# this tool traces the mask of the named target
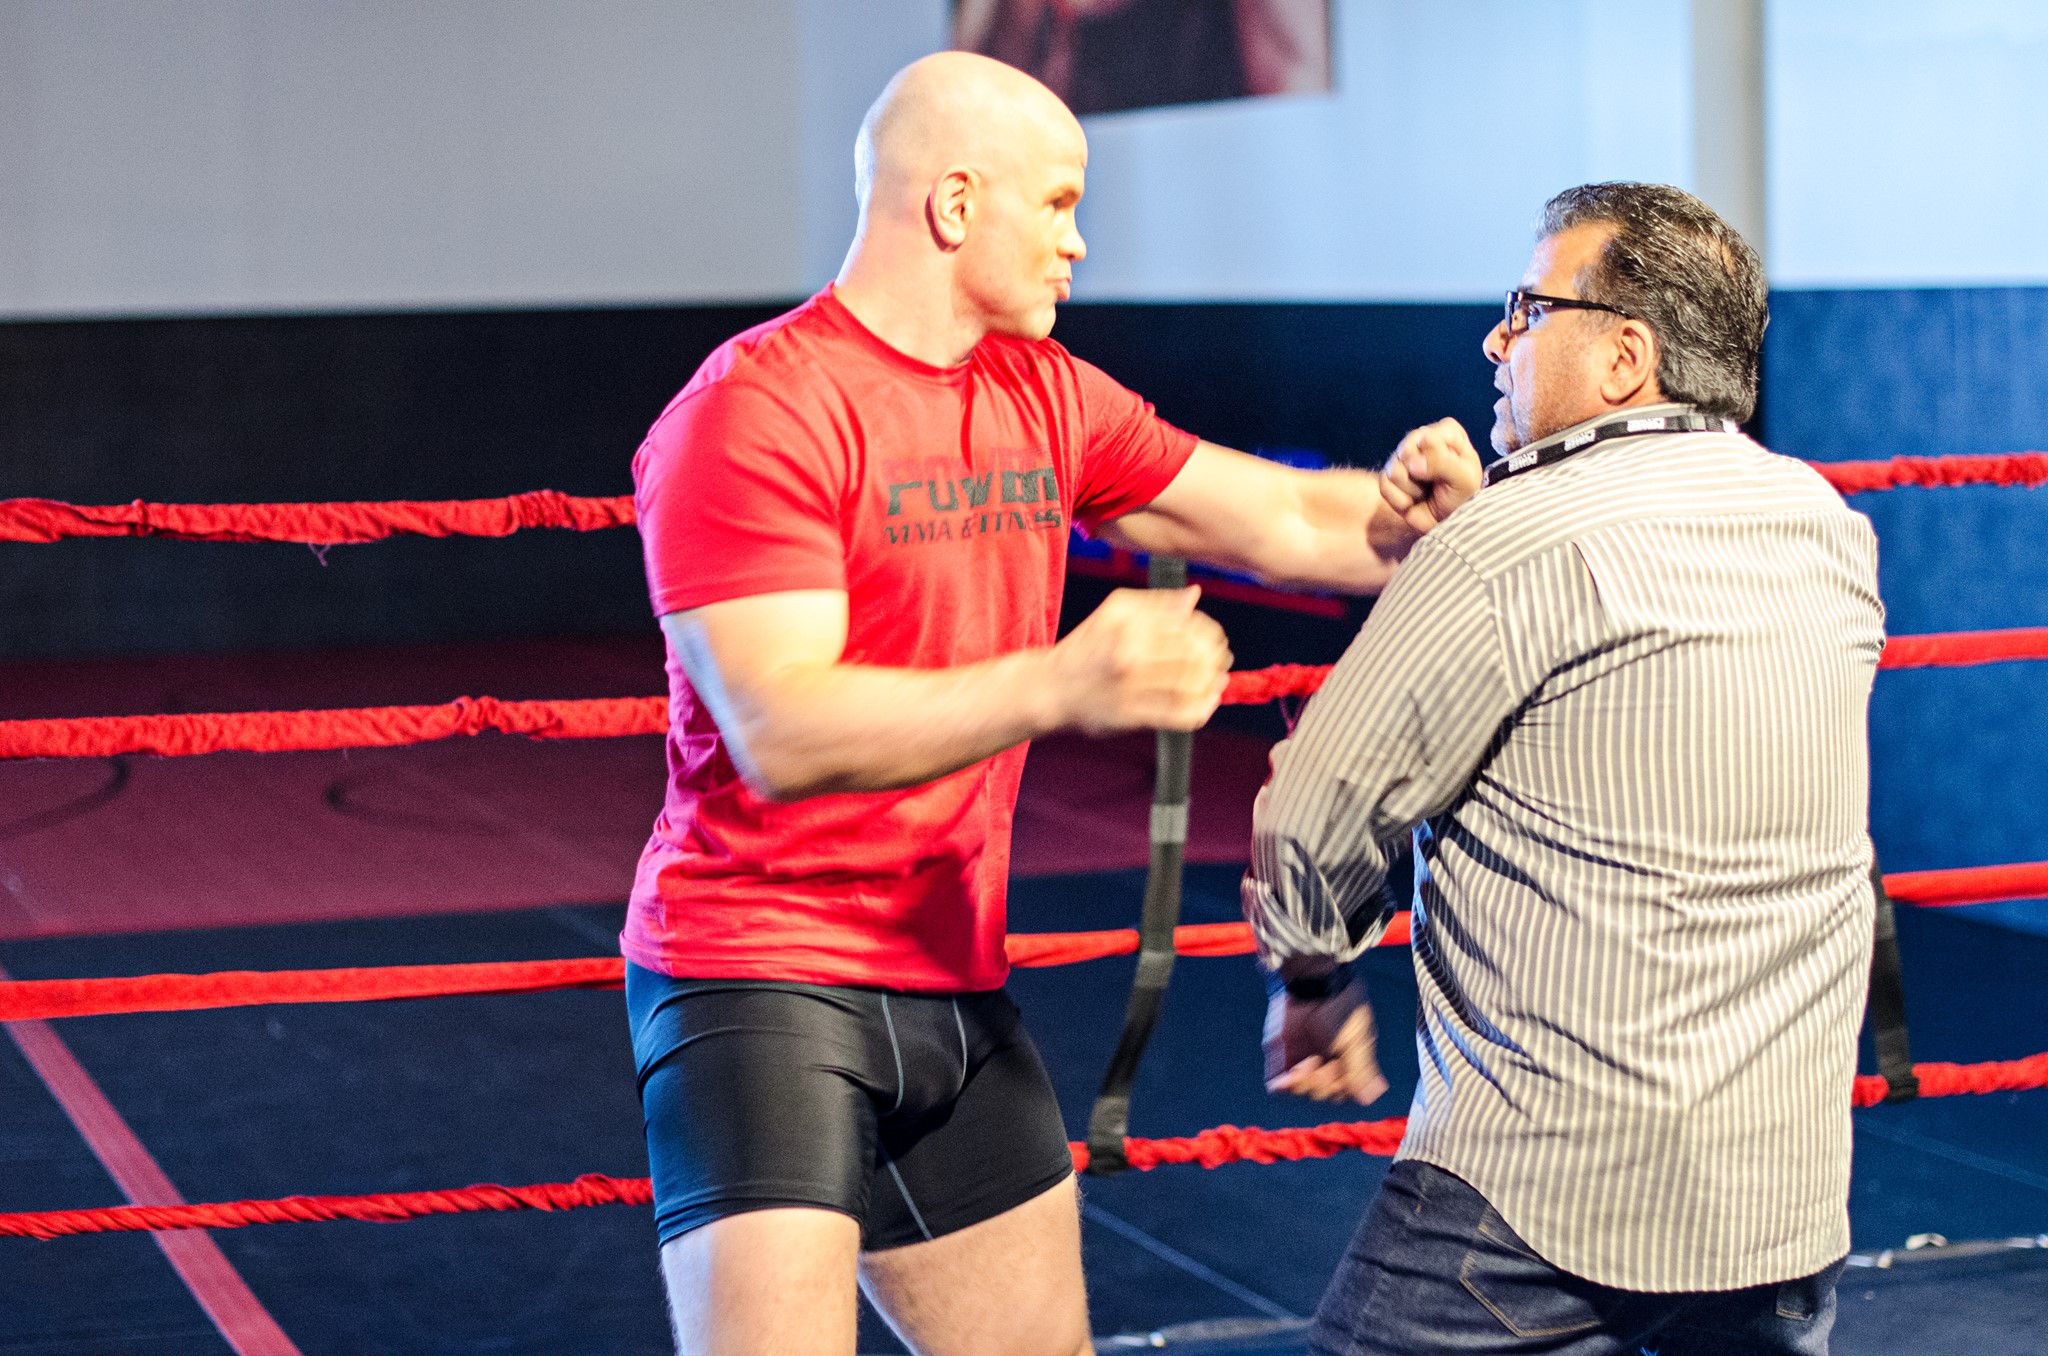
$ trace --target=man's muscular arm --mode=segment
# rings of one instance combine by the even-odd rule
[[[808,590],[745,597],[666,615],[660,621],[694,688],[705,701],[749,786],[771,800],[793,800],[820,794],[894,789],[927,782],[1030,739],[1063,728],[1097,734],[1137,728],[1194,729],[1206,721],[1220,700],[1231,658],[1220,627],[1194,608],[1197,589],[1165,593],[1121,589],[1056,645],[947,669],[887,668],[841,662],[848,632],[848,603],[843,591]]]
[[[1461,427],[1449,420],[1408,434],[1383,473],[1347,469],[1312,472],[1277,465],[1204,441],[1168,487],[1146,507],[1104,524],[1105,536],[1132,549],[1178,555],[1252,573],[1271,583],[1320,586],[1355,593],[1378,593],[1413,543],[1479,487],[1479,457]]]

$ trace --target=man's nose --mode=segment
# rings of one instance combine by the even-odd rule
[[[1507,359],[1507,351],[1513,337],[1508,333],[1505,319],[1496,322],[1483,341],[1482,349],[1488,360],[1496,365],[1504,364]]]
[[[1066,239],[1062,244],[1060,251],[1062,256],[1070,261],[1077,262],[1085,258],[1087,251],[1086,243],[1076,227],[1069,231]]]

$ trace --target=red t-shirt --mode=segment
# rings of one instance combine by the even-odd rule
[[[962,365],[941,370],[899,353],[863,327],[829,289],[789,313],[738,336],[714,352],[656,422],[635,458],[636,505],[655,614],[786,589],[844,589],[850,601],[845,662],[937,670],[1055,641],[1070,517],[1087,527],[1150,503],[1178,473],[1196,443],[1126,389],[1055,342],[985,338]],[[1007,976],[1003,944],[1011,823],[1026,749],[1020,746],[913,789],[770,803],[749,791],[671,647],[667,795],[638,869],[621,949],[633,963],[675,976],[779,979],[939,992],[993,989]]]

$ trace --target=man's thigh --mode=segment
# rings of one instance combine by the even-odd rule
[[[961,1083],[932,1113],[883,1119],[879,1141],[884,1173],[874,1184],[862,1268],[863,1281],[877,1307],[912,1349],[924,1355],[1067,1356],[1087,1348],[1088,1330],[1079,1241],[1078,1196],[1063,1122],[1051,1083],[1010,999],[996,991],[946,1000],[947,1012],[904,1015],[906,1045],[914,1050],[919,1021],[958,1062]]]
[[[856,1271],[861,1225],[872,1181],[876,1118],[862,1070],[875,1061],[866,1047],[858,995],[795,992],[758,985],[674,980],[629,966],[626,993],[640,1079],[663,1273],[678,1350],[688,1356],[796,1351],[853,1356],[857,1327]]]
[[[661,1250],[662,1271],[669,1299],[671,1322],[680,1356],[757,1356],[762,1353],[802,1352],[809,1356],[853,1356],[857,1343],[856,1263],[859,1231],[853,1217],[835,1211],[803,1208],[771,1208],[720,1217],[672,1238]]]
[[[927,1241],[864,1255],[861,1265],[862,1286],[905,1343],[920,1356],[1071,1356],[1091,1351],[1081,1259],[1077,1184],[1071,1175],[1037,1197],[996,1216]]]
[[[792,990],[742,982],[673,980],[629,966],[627,986],[655,1203],[656,1234],[662,1245],[716,1220],[757,1210],[814,1207],[864,1219],[871,1195],[877,1130],[870,1071],[887,1057],[872,1050],[861,994]]]
[[[1039,1339],[1086,1331],[1070,1160],[1057,1100],[1013,1006],[1002,992],[947,998],[811,986],[669,979],[629,967],[627,988],[655,1188],[656,1217],[679,1339],[696,1332],[711,1351],[762,1325],[797,1323],[812,1344],[789,1349],[835,1350],[853,1318],[855,1256],[864,1247],[881,1259],[872,1269],[880,1307],[931,1351],[990,1350],[985,1341],[953,1343],[958,1323],[975,1319],[980,1336],[1005,1329],[1008,1314]],[[1040,1343],[1016,1349],[1065,1355],[1076,1346]],[[806,1297],[773,1315],[779,1275],[783,1294]]]
[[[1007,1213],[1039,1197],[1073,1173],[1063,1117],[1047,1073],[1014,1004],[1002,990],[937,999],[899,1000],[892,1006],[893,1022],[907,1063],[943,1071],[938,1088],[920,1088],[914,1077],[902,1109],[880,1119],[877,1167],[862,1245],[873,1252],[932,1240]]]

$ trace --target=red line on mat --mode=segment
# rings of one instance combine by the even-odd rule
[[[52,1026],[40,1019],[4,1023],[6,1031],[132,1205],[182,1206],[184,1200],[156,1160]],[[221,1335],[240,1356],[300,1356],[299,1350],[260,1302],[209,1233],[196,1231],[155,1232],[157,1245]],[[0,966],[0,983],[11,978]]]

